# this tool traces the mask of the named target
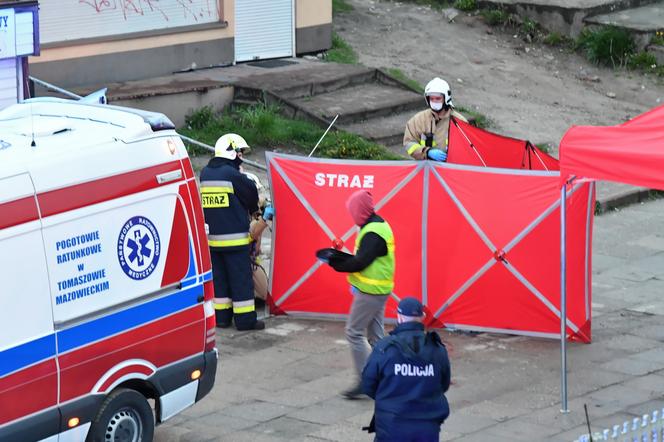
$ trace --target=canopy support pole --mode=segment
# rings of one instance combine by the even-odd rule
[[[561,273],[560,277],[561,297],[560,314],[561,328],[560,336],[561,342],[560,344],[561,352],[561,413],[568,413],[567,382],[566,327],[567,318],[566,315],[566,227],[566,195],[567,181],[561,186],[561,199],[560,203],[561,225],[560,229],[561,249]]]

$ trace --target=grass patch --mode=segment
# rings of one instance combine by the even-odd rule
[[[477,5],[476,0],[456,0],[453,5],[453,7],[462,11],[469,12],[473,11],[477,9]]]
[[[655,35],[651,40],[650,44],[655,45],[664,46],[664,31],[657,31]]]
[[[491,26],[506,25],[511,23],[510,18],[510,14],[503,10],[499,9],[483,9],[480,13],[486,23]]]
[[[332,48],[326,52],[325,60],[329,62],[333,62],[345,64],[358,64],[359,60],[358,55],[352,47],[336,33],[333,33],[332,38]]]
[[[468,118],[472,125],[479,128],[484,129],[489,129],[492,125],[491,120],[485,115],[462,106],[454,108],[463,115]]]
[[[333,14],[350,12],[354,10],[354,7],[348,3],[347,2],[346,0],[333,0],[332,3],[332,8]]]
[[[393,77],[401,81],[406,84],[414,90],[419,91],[417,92],[423,93],[425,87],[417,81],[409,77],[398,68],[389,68],[385,71]]]
[[[307,121],[286,118],[280,115],[278,107],[258,105],[227,111],[217,116],[210,107],[204,107],[186,117],[186,126],[179,131],[183,134],[213,146],[220,135],[230,132],[243,136],[250,146],[264,146],[270,148],[279,146],[293,148],[305,154],[310,152],[323,134],[325,130]],[[328,132],[315,153],[317,157],[375,160],[397,160],[402,158],[388,151],[382,146],[356,135],[340,131]],[[185,144],[190,154],[210,154],[207,150]]]
[[[628,67],[632,69],[653,70],[657,68],[657,60],[654,54],[646,51],[642,51],[633,55],[628,61]]]
[[[635,44],[630,34],[625,30],[612,26],[607,26],[594,30],[588,28],[584,29],[577,40],[577,48],[583,50],[590,61],[597,64],[614,67],[625,66],[634,53],[635,49]]]

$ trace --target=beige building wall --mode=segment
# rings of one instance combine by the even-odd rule
[[[320,25],[328,25],[332,23],[332,0],[296,0],[296,28],[302,28]]]
[[[134,35],[82,40],[64,44],[42,45],[40,56],[30,58],[30,75],[64,87],[74,87],[100,85],[167,75],[173,72],[187,69],[230,64],[234,62],[235,10],[235,0],[219,0],[222,23],[196,26],[186,29],[147,32]],[[330,48],[332,35],[332,0],[295,0],[296,22],[296,53],[301,54],[319,52]]]
[[[198,67],[228,64],[234,62],[234,12],[235,0],[219,0],[222,23],[203,25],[175,31],[148,32],[134,36],[102,38],[63,44],[45,45],[41,47],[40,57],[30,57],[30,75],[65,87],[104,84],[166,75],[175,71]]]
[[[296,0],[295,6],[296,12],[296,50],[297,54],[303,54],[322,51],[330,48],[332,40],[332,0]]]

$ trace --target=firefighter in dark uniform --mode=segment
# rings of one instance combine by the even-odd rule
[[[257,318],[254,301],[254,292],[250,253],[249,216],[258,211],[258,195],[256,185],[240,171],[241,158],[238,157],[238,150],[247,146],[246,140],[235,134],[227,134],[219,138],[215,146],[215,155],[203,169],[200,176],[202,198],[205,220],[209,227],[208,241],[211,253],[215,293],[214,304],[217,326],[223,328],[230,327],[234,319],[237,330],[264,330],[265,324]]]
[[[440,427],[449,414],[449,406],[444,394],[449,388],[451,371],[447,352],[437,333],[433,332],[426,333],[422,321],[424,317],[422,304],[416,298],[405,298],[398,304],[398,325],[389,335],[376,344],[363,371],[362,380],[362,391],[375,400],[375,413],[369,431],[375,430],[376,441],[413,442],[431,442],[439,440]]]

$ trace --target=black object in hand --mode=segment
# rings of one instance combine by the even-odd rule
[[[434,137],[433,133],[426,133],[425,136],[425,146],[428,147],[433,147],[433,141]]]

